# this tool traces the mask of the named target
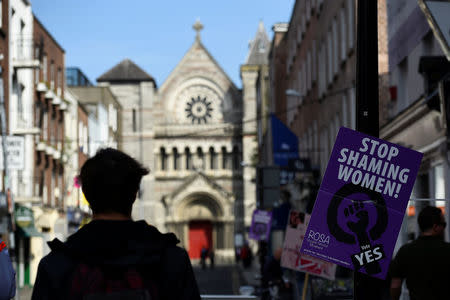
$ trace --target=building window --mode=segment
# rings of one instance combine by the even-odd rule
[[[173,148],[172,150],[173,156],[173,168],[174,170],[178,170],[179,168],[179,156],[180,156],[177,150],[177,148]]]
[[[62,72],[61,68],[58,68],[57,75],[57,95],[60,96],[61,96],[62,92]]]
[[[186,165],[185,163],[186,170],[191,170],[192,168],[192,156],[190,152],[190,149],[186,147],[185,150],[185,161]]]
[[[346,8],[342,7],[340,13],[340,40],[339,38],[341,45],[341,60],[343,63],[346,59],[347,55],[346,51],[347,43],[346,24],[345,9]]]
[[[160,150],[160,162],[161,162],[160,166],[161,170],[167,170],[167,155],[164,147],[163,146]]]
[[[333,52],[333,75],[336,75],[338,72],[338,55],[339,47],[337,33],[337,21],[335,17],[332,22],[332,38],[333,44],[332,42]]]
[[[43,140],[46,141],[48,140],[48,111],[47,107],[44,108],[43,117]]]
[[[333,77],[333,53],[332,55],[333,49],[332,36],[331,31],[328,31],[327,40],[327,81],[328,85],[332,83]]]
[[[309,22],[311,17],[311,1],[315,1],[313,0],[306,0],[306,14],[307,22]]]
[[[50,87],[52,90],[55,89],[55,77],[54,62],[52,59],[50,66]]]
[[[348,51],[352,50],[354,46],[354,34],[355,22],[354,5],[354,1],[356,0],[347,0],[348,17],[347,19],[349,23],[348,24],[348,39],[349,43],[348,44],[349,48]]]
[[[316,45],[317,43],[315,39],[312,43],[312,71],[311,69],[312,77],[312,81],[313,83],[317,81],[316,73],[317,67],[317,55],[316,50],[317,52],[317,47]]]
[[[204,155],[202,150],[199,146],[197,149],[197,156],[200,166],[198,166],[201,170],[204,166]]]
[[[35,80],[35,84],[38,84],[40,79],[39,77],[40,73],[40,68],[36,68],[34,71]],[[40,60],[40,50],[38,45],[36,43],[34,51],[35,53],[35,58],[36,60]]]
[[[222,168],[224,169],[228,169],[230,168],[229,164],[229,160],[227,151],[225,147],[223,147],[221,148],[222,156]]]
[[[209,151],[210,157],[210,167],[212,170],[217,169],[217,155],[213,147],[210,147]]]
[[[48,82],[47,71],[48,66],[47,61],[47,56],[48,55],[44,54],[42,63],[43,76],[44,80]]]
[[[51,196],[51,207],[55,207],[56,201],[55,196],[56,178],[56,171],[54,166],[52,169],[51,186],[51,191],[50,189]]]
[[[350,95],[350,114],[351,122],[350,126],[351,129],[355,129],[356,127],[356,115],[355,90],[356,89],[352,88],[349,93]]]
[[[133,132],[136,132],[137,130],[137,122],[136,109],[133,108],[132,111],[132,124]]]

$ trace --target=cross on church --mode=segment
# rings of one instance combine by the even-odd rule
[[[193,26],[193,28],[196,32],[196,39],[199,40],[200,40],[200,32],[204,27],[202,23],[201,23],[199,19],[198,18]]]

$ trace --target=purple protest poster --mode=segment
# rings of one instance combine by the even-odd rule
[[[342,127],[339,132],[318,194],[300,252],[382,279],[386,277],[389,265],[397,238],[422,158],[422,154],[416,151],[372,137],[350,129]]]
[[[271,227],[272,219],[272,212],[261,210],[256,210],[253,212],[251,228],[250,226],[249,238],[259,241],[268,241]]]

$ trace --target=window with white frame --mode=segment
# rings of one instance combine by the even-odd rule
[[[337,22],[335,17],[332,22],[332,31],[333,51],[333,75],[336,75],[338,72],[338,54],[339,48],[337,32]]]
[[[58,68],[57,75],[57,95],[60,96],[61,96],[62,92],[62,72],[61,68]]]
[[[34,72],[35,80],[35,84],[38,84],[39,82],[40,69],[39,68],[35,68]],[[36,61],[40,59],[40,50],[38,45],[35,45],[34,53]]]
[[[47,141],[48,137],[48,108],[45,107],[44,109],[43,116],[43,140],[46,141]]]
[[[309,22],[311,17],[311,0],[306,0],[306,16],[307,22]]]
[[[50,88],[53,90],[55,87],[55,74],[54,70],[55,66],[54,67],[54,62],[52,59],[50,66]]]
[[[84,129],[83,127],[84,132],[83,134],[84,142],[83,149],[85,154],[88,154],[88,130],[87,126],[84,125]],[[97,142],[99,141],[94,141]]]
[[[79,147],[79,151],[84,152],[83,147],[83,125],[81,121],[78,124],[78,140],[77,142]]]
[[[44,54],[43,59],[42,65],[44,66],[42,66],[43,72],[43,77],[44,81],[48,81],[47,72],[48,74],[47,70],[48,66],[47,60],[47,56],[48,55]]]
[[[51,207],[54,207],[55,205],[55,191],[56,183],[55,185],[56,177],[55,170],[53,167],[52,171],[51,182],[51,191],[50,189],[51,197]]]
[[[333,79],[333,59],[332,61],[333,56],[332,52],[333,48],[332,37],[331,31],[328,31],[327,38],[327,84],[331,84]]]
[[[347,29],[346,22],[345,9],[343,6],[340,11],[340,39],[341,51],[340,49],[341,57],[341,62],[345,62],[345,61],[347,57],[347,32],[346,27]]]
[[[347,4],[348,16],[347,18],[348,22],[348,51],[352,50],[354,46],[354,32],[355,24],[354,1],[356,0],[347,0]]]

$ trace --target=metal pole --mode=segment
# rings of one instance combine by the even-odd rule
[[[357,118],[356,129],[360,131],[375,137],[379,137],[379,117],[378,62],[377,1],[373,0],[358,0],[357,27],[357,62],[356,85],[356,106]],[[354,300],[378,300],[383,299],[388,283],[384,280],[377,279],[355,271],[354,274]]]

